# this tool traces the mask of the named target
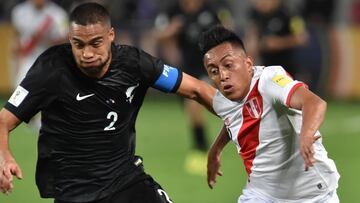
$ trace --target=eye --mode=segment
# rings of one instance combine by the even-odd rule
[[[98,40],[100,41],[94,41],[91,45],[94,47],[100,47],[102,45],[102,41]]]
[[[230,68],[234,65],[231,63],[226,63],[225,66],[226,68]]]
[[[73,41],[73,45],[78,49],[80,49],[84,47],[84,44],[77,41]]]
[[[210,68],[210,73],[213,75],[217,75],[219,72],[220,71],[216,68],[212,68],[211,70]]]

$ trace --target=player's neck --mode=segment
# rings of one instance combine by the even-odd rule
[[[102,78],[107,72],[109,70],[111,62],[112,56],[111,58],[111,54],[107,63],[106,63],[101,71],[96,77],[98,79]]]

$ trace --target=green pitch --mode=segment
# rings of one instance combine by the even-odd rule
[[[215,187],[212,191],[207,187],[206,176],[199,176],[187,174],[184,169],[184,160],[191,146],[190,132],[188,128],[188,124],[180,102],[175,99],[167,100],[155,100],[148,98],[139,114],[137,126],[137,154],[143,156],[146,172],[150,173],[164,188],[175,203],[189,203],[193,202],[212,203],[235,203],[246,181],[245,170],[233,144],[229,144],[223,154],[222,165],[223,177],[219,177]],[[351,103],[329,102],[326,119],[321,130],[324,144],[328,151],[331,158],[335,160],[341,175],[340,185],[338,192],[341,202],[352,202],[358,199],[358,188],[360,181],[358,173],[360,169],[360,152],[358,146],[360,142],[360,108],[358,103]],[[13,193],[7,196],[0,194],[0,203],[49,203],[54,201],[40,199],[35,183],[34,176],[36,156],[36,133],[22,123],[12,134],[10,139],[12,151],[22,169],[24,180],[14,182],[15,187]],[[212,141],[222,125],[221,121],[208,113],[208,129]]]

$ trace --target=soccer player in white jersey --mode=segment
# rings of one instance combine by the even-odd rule
[[[14,82],[14,87],[16,87],[22,80],[29,69],[33,64],[38,56],[49,47],[55,44],[66,42],[68,31],[68,17],[66,11],[54,3],[48,0],[28,0],[15,6],[11,13],[11,20],[16,32],[17,46],[15,50],[15,54],[18,61],[18,65]]]
[[[68,32],[68,17],[66,11],[56,4],[48,0],[27,0],[15,6],[11,13],[12,24],[16,32],[16,47],[14,50],[14,55],[16,58],[16,64],[14,72],[13,87],[16,88],[23,79],[28,71],[35,61],[37,57],[49,47],[66,41]],[[40,116],[38,115],[31,120],[30,126],[37,132],[40,128]]]
[[[213,100],[214,111],[224,120],[224,126],[211,148],[208,155],[208,186],[213,189],[217,175],[222,175],[220,169],[221,151],[230,140],[234,142],[243,161],[248,175],[248,181],[237,203],[281,203],[285,202],[298,203],[312,202],[331,203],[339,202],[336,190],[338,186],[339,175],[333,161],[327,157],[327,153],[322,143],[321,136],[318,130],[323,120],[326,109],[326,102],[310,91],[304,83],[292,79],[281,66],[271,66],[267,67],[253,66],[253,61],[246,53],[243,43],[237,35],[221,26],[217,26],[204,33],[200,39],[200,46],[204,55],[204,64],[211,79],[214,83],[218,90]]]

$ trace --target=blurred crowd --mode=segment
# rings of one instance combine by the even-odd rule
[[[294,77],[307,83],[311,89],[321,95],[340,97],[360,97],[360,86],[355,83],[355,76],[360,74],[358,68],[354,68],[359,62],[354,49],[359,42],[358,29],[360,22],[360,0],[250,0],[198,0],[206,4],[206,9],[213,11],[220,23],[236,31],[243,38],[249,54],[254,58],[257,65],[282,65]],[[196,15],[191,11],[194,1],[178,0],[94,0],[108,8],[112,16],[112,22],[117,34],[117,43],[135,45],[154,55],[162,58],[172,64],[180,66],[193,65],[199,66],[195,63],[189,63],[186,53],[191,55],[193,48],[183,51],[182,45],[184,41],[179,40],[179,37],[185,40],[195,39],[201,30],[192,25],[192,20],[204,25],[208,25],[209,15]],[[20,40],[25,31],[21,27],[21,15],[16,15],[15,8],[24,3],[41,1],[53,3],[63,10],[66,15],[77,5],[86,0],[9,0],[0,2],[0,32],[4,29],[2,25],[12,25]],[[58,34],[47,46],[67,40],[62,34]],[[187,5],[190,10],[184,10],[182,15],[175,15],[175,9],[183,4]],[[12,56],[20,57],[21,43],[18,48],[14,48]],[[42,37],[49,42],[48,37],[38,36],[37,41]],[[30,21],[30,25],[42,22]],[[56,28],[47,28],[47,33]],[[53,16],[58,15],[62,12],[54,12]],[[350,40],[343,36],[347,36],[355,40]],[[2,66],[0,72],[4,73]]]

